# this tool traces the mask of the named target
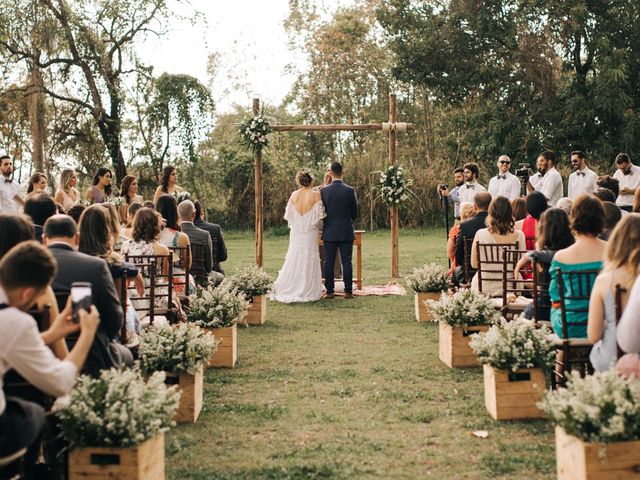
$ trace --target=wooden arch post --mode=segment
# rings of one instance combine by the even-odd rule
[[[391,252],[392,260],[391,273],[393,278],[399,278],[399,229],[398,208],[395,204],[390,211],[391,237]],[[389,165],[395,165],[396,161],[396,145],[397,135],[395,129],[390,129],[388,133],[389,146],[388,151]],[[389,122],[394,125],[397,121],[397,117],[396,94],[389,94]]]
[[[255,220],[256,242],[256,263],[258,267],[263,267],[263,235],[264,223],[263,200],[263,181],[262,154],[260,149],[257,149],[255,155],[255,163],[254,167],[255,173],[255,182],[254,186],[255,194]],[[260,114],[260,102],[258,98],[253,98],[253,112],[254,118]]]

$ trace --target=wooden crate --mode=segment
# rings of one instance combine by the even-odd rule
[[[555,426],[557,474],[558,480],[611,480],[620,479],[629,480],[640,479],[640,441],[633,441],[602,444],[585,442],[577,437],[567,434],[562,427]]]
[[[178,385],[181,394],[179,406],[174,417],[175,422],[191,423],[195,423],[202,409],[203,403],[203,366],[200,366],[195,375],[191,375],[183,371],[178,375],[167,372],[167,378],[165,382],[170,385]]]
[[[96,447],[75,448],[69,452],[69,469],[68,476],[69,480],[89,479],[94,480],[111,480],[115,479],[128,480],[161,480],[165,478],[165,445],[164,434],[160,434],[135,447],[122,448]]]
[[[237,359],[237,326],[235,325],[230,327],[207,329],[207,331],[211,332],[219,342],[217,350],[211,357],[207,366],[210,367],[217,367],[232,368],[235,366]]]
[[[245,318],[246,323],[250,325],[261,325],[265,323],[266,319],[267,302],[266,295],[262,295],[253,297],[253,301],[250,305],[247,315]]]
[[[522,369],[515,372],[496,369],[488,365],[483,365],[484,375],[484,385],[485,405],[491,416],[496,420],[522,419],[529,418],[543,418],[543,413],[536,405],[543,397],[546,387],[546,379],[542,369]]]
[[[415,293],[415,314],[417,322],[423,322],[434,321],[433,315],[430,309],[423,303],[427,300],[439,300],[442,292],[429,292],[427,293]]]
[[[487,332],[489,325],[471,326],[464,331],[459,327],[452,327],[441,322],[439,324],[439,356],[440,360],[450,367],[473,367],[480,366],[477,356],[469,345],[470,335],[481,332]]]

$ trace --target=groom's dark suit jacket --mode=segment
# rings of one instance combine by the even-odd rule
[[[358,207],[356,193],[352,187],[345,184],[340,180],[333,180],[332,183],[320,190],[321,196],[326,213],[322,233],[322,237],[323,241],[337,242],[349,242],[355,240],[355,235],[353,226],[353,222],[357,217],[357,213]]]

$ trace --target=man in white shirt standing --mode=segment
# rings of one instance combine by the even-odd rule
[[[635,192],[640,186],[640,168],[631,163],[630,157],[625,153],[619,153],[615,160],[618,170],[614,173],[613,178],[618,180],[619,184],[619,193],[615,203],[623,210],[631,211],[633,205]]]
[[[520,181],[517,177],[509,172],[511,161],[507,155],[503,155],[498,158],[497,164],[499,172],[497,176],[491,178],[488,188],[488,191],[494,199],[498,195],[508,198],[511,201],[519,197],[520,195]]]
[[[463,173],[465,181],[464,185],[460,186],[458,192],[460,200],[460,203],[473,203],[476,194],[482,192],[486,192],[486,188],[479,184],[477,180],[479,175],[479,167],[477,163],[473,162],[468,162],[463,167]]]
[[[6,155],[0,157],[0,213],[19,213],[20,209],[24,204],[20,195],[20,186],[18,182],[12,179],[13,167],[12,161],[10,157]]]
[[[572,151],[570,157],[572,166],[574,170],[570,176],[568,182],[568,197],[573,200],[578,196],[584,194],[592,195],[597,189],[597,174],[586,166],[586,157],[583,151]]]
[[[537,160],[538,174],[530,176],[527,185],[527,192],[538,191],[544,194],[548,201],[548,204],[553,207],[563,195],[563,184],[561,175],[555,168],[555,153],[546,149],[538,156]],[[534,181],[532,183],[532,177]]]

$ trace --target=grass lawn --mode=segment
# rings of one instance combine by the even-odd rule
[[[207,370],[205,381],[205,406],[197,424],[175,428],[167,435],[167,470],[170,479],[240,479],[417,478],[451,479],[510,478],[534,479],[555,478],[555,458],[552,427],[547,421],[494,422],[484,408],[482,369],[450,369],[438,360],[437,324],[418,324],[414,318],[413,295],[326,300],[306,305],[282,305],[269,302],[267,324],[257,327],[238,329],[238,364],[234,370]],[[400,269],[402,275],[429,261],[446,262],[443,229],[402,232],[400,243]],[[363,242],[364,284],[386,284],[390,278],[390,238],[388,230],[365,234]],[[226,236],[230,259],[225,265],[228,273],[238,266],[251,264],[255,258],[253,234],[232,233]],[[288,241],[286,237],[265,237],[265,268],[275,276],[283,261]],[[491,433],[487,439],[475,438],[470,432],[481,429]]]

